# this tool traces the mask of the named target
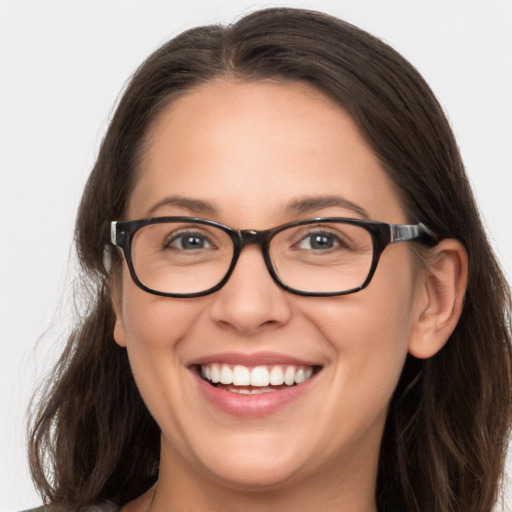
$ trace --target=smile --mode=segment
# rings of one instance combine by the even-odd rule
[[[286,407],[291,407],[304,396],[309,396],[317,381],[323,367],[316,362],[298,359],[285,354],[262,352],[255,354],[227,353],[213,354],[192,361],[187,365],[195,379],[200,395],[214,408],[230,415],[246,417],[257,417],[273,414]]]
[[[242,394],[255,394],[276,391],[285,387],[291,387],[302,383],[311,378],[315,371],[315,367],[288,365],[279,365],[250,367],[241,365],[232,365],[220,363],[200,365],[200,375],[204,380],[217,387],[221,387],[229,391]]]

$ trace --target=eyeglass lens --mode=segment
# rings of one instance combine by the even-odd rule
[[[320,222],[286,228],[276,233],[270,243],[269,254],[275,273],[285,285],[298,291],[324,293],[342,292],[356,288],[363,284],[370,270],[373,256],[373,246],[371,234],[363,227],[339,222]],[[149,288],[158,292],[182,294],[197,293],[213,288],[223,279],[230,268],[234,253],[234,244],[230,236],[223,230],[214,226],[190,222],[167,222],[147,225],[137,231],[134,236],[132,246],[132,256],[135,273],[140,281]]]

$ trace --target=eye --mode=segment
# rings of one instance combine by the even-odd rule
[[[209,240],[205,235],[201,233],[191,232],[182,232],[178,234],[173,234],[171,238],[164,244],[165,247],[180,250],[196,250],[212,248],[212,245]]]
[[[315,232],[310,232],[299,241],[296,245],[297,249],[314,250],[329,250],[338,247],[346,247],[346,244],[336,235],[330,232],[317,231]]]

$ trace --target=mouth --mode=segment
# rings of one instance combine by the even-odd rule
[[[324,367],[316,362],[297,358],[289,355],[266,351],[249,354],[238,352],[226,352],[207,355],[189,362],[187,366],[195,378],[200,396],[216,409],[233,416],[248,417],[259,417],[271,415],[310,396],[316,397],[311,390],[320,389],[317,383],[324,381],[317,378]]]
[[[321,366],[308,366],[304,365],[280,364],[252,366],[236,365],[221,362],[194,365],[193,369],[201,379],[215,388],[243,395],[254,395],[274,392],[299,386],[310,379],[321,370]]]

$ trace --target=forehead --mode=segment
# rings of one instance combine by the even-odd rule
[[[377,158],[347,113],[318,91],[304,84],[265,82],[235,82],[223,81],[203,85],[180,97],[161,113],[150,129],[138,179],[129,203],[128,216],[133,218],[147,215],[154,205],[171,195],[207,201],[215,206],[216,219],[233,225],[233,219],[252,223],[276,222],[288,203],[299,198],[336,195],[369,209],[370,215],[379,220],[401,215],[397,197]],[[176,214],[162,210],[161,215]]]

